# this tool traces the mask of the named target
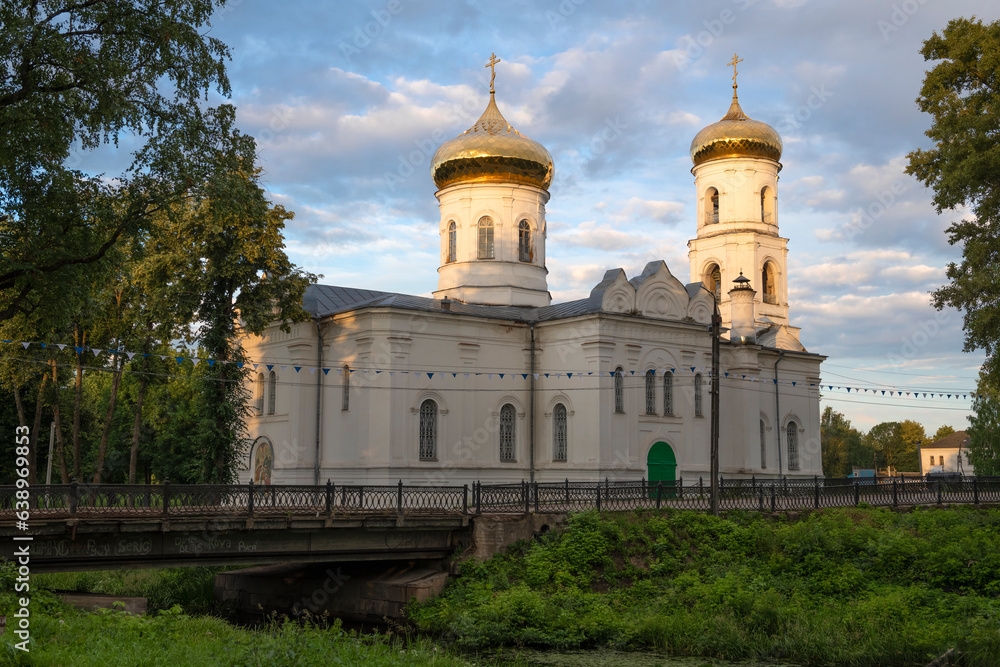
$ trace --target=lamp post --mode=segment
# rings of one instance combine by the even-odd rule
[[[711,441],[710,464],[710,508],[712,515],[719,516],[719,444],[720,428],[719,423],[720,388],[719,377],[721,324],[722,320],[716,299],[712,322],[712,366],[711,389]]]

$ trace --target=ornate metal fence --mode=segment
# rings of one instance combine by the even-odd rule
[[[696,484],[681,479],[671,482],[628,481],[574,482],[567,479],[563,482],[464,485],[460,486],[390,485],[341,485],[329,482],[325,485],[196,485],[163,483],[154,485],[103,484],[95,485],[79,483],[33,487],[29,501],[31,517],[134,517],[298,515],[407,514],[463,515],[488,513],[517,514],[587,510],[614,511],[673,508],[706,511],[710,508],[709,487],[700,478]],[[766,512],[866,505],[892,507],[922,505],[1000,503],[1000,477],[967,477],[950,480],[928,480],[923,478],[795,479],[720,479],[720,509]],[[0,486],[0,521],[16,516],[16,486]]]

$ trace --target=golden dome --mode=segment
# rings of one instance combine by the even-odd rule
[[[544,146],[522,135],[507,123],[495,104],[495,96],[492,91],[489,103],[483,114],[469,130],[439,147],[431,160],[431,174],[439,190],[451,184],[462,182],[481,182],[512,181],[530,184],[547,190],[553,178],[554,170],[552,157]]]
[[[753,157],[780,160],[782,149],[782,140],[777,131],[766,123],[751,119],[744,113],[739,104],[734,84],[734,95],[729,111],[721,120],[705,127],[693,139],[690,149],[690,155],[695,167],[709,160],[727,157]]]

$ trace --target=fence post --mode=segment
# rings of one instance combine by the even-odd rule
[[[248,483],[248,510],[249,516],[253,516],[254,510],[254,484],[252,478]]]
[[[893,507],[898,507],[898,501],[897,482],[894,478],[892,481],[892,489]]]
[[[859,486],[856,480],[853,482],[854,502],[854,506],[858,506],[860,501],[859,494]]]
[[[682,475],[678,480],[677,485],[677,492],[676,496],[679,500],[683,498],[683,492],[684,488]]]
[[[814,475],[814,508],[818,509],[820,506],[820,497],[818,481],[818,476]]]
[[[979,505],[979,496],[978,491],[977,478],[973,476],[972,482],[973,490],[973,494],[974,504]]]
[[[699,496],[703,497],[704,495],[703,482],[703,477],[699,475]]]
[[[521,483],[522,496],[524,507],[524,514],[527,515],[530,513],[530,503],[529,488],[526,481],[522,480]]]
[[[468,484],[463,484],[463,515],[468,514],[468,507],[469,505],[468,500],[469,488]]]
[[[402,507],[403,485],[401,478],[398,482],[397,491],[397,513],[402,515]]]
[[[601,510],[601,486],[599,481],[596,486],[596,508],[599,513]]]
[[[941,481],[939,478],[936,482],[936,487],[937,503],[938,505],[942,504],[942,494]]]
[[[325,511],[327,515],[331,513],[333,493],[334,493],[332,482],[329,478],[326,484],[325,499]]]
[[[364,488],[364,484],[358,486],[358,507],[359,511],[364,509],[364,502],[363,498]]]
[[[569,482],[568,477],[565,480],[565,501],[568,509],[570,502],[570,495]]]
[[[774,482],[770,486],[770,504],[771,512],[774,512],[776,509],[776,488]]]
[[[656,509],[660,509],[661,505],[662,485],[662,481],[658,480],[657,484],[656,503]]]
[[[76,480],[74,479],[70,486],[71,486],[70,509],[70,514],[75,515],[77,511],[77,502],[78,484]],[[166,511],[164,507],[164,514]]]
[[[756,488],[758,494],[759,504],[759,511],[764,511],[764,485],[762,482],[762,486]]]
[[[476,514],[479,515],[481,514],[482,486],[482,482],[478,481],[476,484]]]
[[[533,489],[534,499],[533,497],[534,505],[534,510],[536,513],[539,511],[538,488],[538,483],[536,480],[533,485]]]

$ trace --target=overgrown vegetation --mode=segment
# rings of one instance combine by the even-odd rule
[[[410,612],[418,629],[437,634],[469,649],[499,646],[656,648],[673,654],[735,659],[782,659],[816,665],[923,665],[953,647],[963,651],[965,665],[1000,665],[1000,511],[965,508],[897,514],[885,509],[835,510],[812,514],[796,522],[744,513],[721,518],[690,512],[628,515],[577,514],[566,530],[536,542],[519,544],[512,552],[481,564],[464,563],[460,576],[442,596]]]

